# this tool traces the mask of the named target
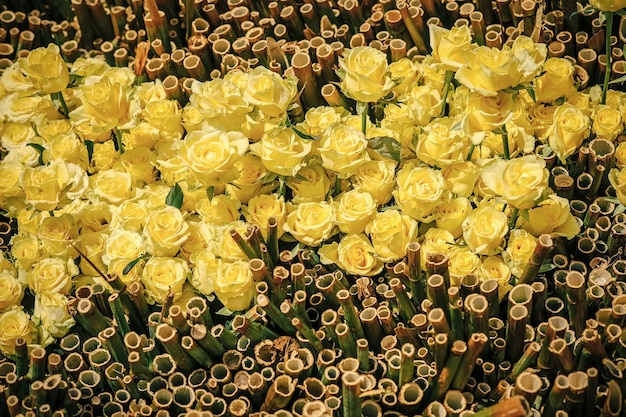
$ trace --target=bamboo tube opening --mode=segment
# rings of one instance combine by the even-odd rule
[[[216,380],[220,383],[228,383],[231,379],[231,371],[226,365],[222,364],[217,364],[210,368],[210,376]]]
[[[99,384],[101,379],[100,374],[95,371],[91,370],[84,370],[79,373],[78,379],[78,387],[80,388],[84,387],[93,388]]]
[[[163,388],[158,390],[155,394],[153,398],[152,405],[157,409],[164,409],[170,407],[173,401],[173,396],[172,392],[165,388]]]
[[[455,390],[451,390],[446,393],[443,402],[443,404],[448,413],[454,415],[459,413],[464,410],[467,406],[467,401],[465,397],[461,391]]]
[[[524,305],[530,303],[532,300],[532,287],[527,284],[519,284],[512,289],[509,294],[509,302],[510,306],[518,304],[522,304]]]
[[[173,358],[168,354],[161,354],[163,355],[158,355],[154,357],[153,362],[153,370],[158,374],[162,376],[168,376],[175,372],[177,365]]]

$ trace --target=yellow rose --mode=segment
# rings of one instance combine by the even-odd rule
[[[40,96],[20,97],[17,93],[13,93],[0,104],[0,108],[5,114],[6,120],[13,122],[32,122],[36,124],[42,123],[42,120],[56,121],[61,116],[48,95]],[[40,136],[47,138],[37,129]],[[35,109],[38,111],[33,111]]]
[[[576,92],[567,98],[566,102],[571,104],[581,111],[587,116],[591,116],[593,110],[591,104],[591,99],[588,93],[581,92]]]
[[[148,209],[136,201],[125,201],[117,206],[113,206],[114,210],[110,216],[111,230],[119,229],[123,229],[136,232],[139,232],[145,222],[148,215]]]
[[[23,287],[16,277],[7,271],[0,271],[0,311],[4,311],[13,306],[19,306],[23,297],[24,293]]]
[[[69,163],[73,163],[79,165],[83,170],[87,170],[88,158],[87,150],[83,142],[79,139],[77,135],[72,132],[65,132],[56,135],[48,141],[47,147],[43,152],[43,161],[48,162],[57,159],[62,159]]]
[[[6,199],[14,197],[24,198],[24,194],[22,189],[20,186],[20,179],[21,173],[24,169],[24,166],[20,163],[16,161],[10,161],[4,160],[0,161],[0,202],[2,202]]]
[[[122,229],[115,229],[111,234],[107,236],[102,255],[102,262],[109,266],[111,262],[117,259],[121,258],[133,260],[145,253],[146,249],[145,241],[141,234],[136,232]]]
[[[143,118],[152,126],[160,130],[162,134],[167,133],[172,135],[173,137],[178,138],[182,135],[183,131],[182,120],[182,111],[179,104],[176,100],[160,100],[148,102],[142,112]]]
[[[445,117],[434,120],[425,127],[419,136],[415,151],[417,157],[422,161],[431,166],[443,167],[454,163],[463,161],[467,158],[467,154],[470,144],[469,138],[461,129],[455,128],[457,121],[451,118]]]
[[[528,222],[523,218],[518,220],[521,224],[521,228],[527,231],[537,237],[544,233],[571,239],[580,232],[580,227],[571,213],[569,207],[569,200],[553,194],[541,202],[535,208],[528,210]]]
[[[101,75],[109,68],[108,64],[104,60],[93,57],[84,57],[80,56],[73,64],[71,73],[84,77],[94,75]]]
[[[156,166],[160,174],[160,179],[165,185],[174,186],[174,184],[183,182],[192,179],[196,182],[200,182],[192,173],[191,169],[181,154],[181,149],[185,141],[177,141],[171,146],[167,146],[159,147],[156,158]],[[198,170],[203,162],[210,163],[208,161],[198,160]],[[204,158],[205,160],[207,155],[200,155],[200,159]],[[198,148],[197,152],[202,152]],[[221,155],[227,157],[229,155]]]
[[[427,230],[423,237],[420,253],[421,260],[420,264],[423,271],[426,271],[426,261],[430,255],[441,254],[447,254],[452,250],[455,239],[449,231],[444,229],[434,227]]]
[[[203,115],[197,107],[190,105],[186,105],[182,110],[182,124],[187,133],[199,130],[206,130],[212,127],[206,122],[206,121]],[[220,125],[220,127],[226,128],[229,126],[224,126]]]
[[[44,94],[56,93],[65,89],[69,82],[69,72],[66,64],[60,54],[60,49],[56,44],[50,43],[47,48],[38,48],[30,51],[27,57],[18,59],[16,64],[22,72],[39,91]]]
[[[46,165],[39,166],[32,168],[27,166],[22,173],[20,181],[25,195],[25,201],[33,206],[38,210],[45,211],[55,210],[64,196],[65,189],[69,184],[70,176],[66,162],[59,160],[55,160]]]
[[[189,235],[182,245],[178,256],[189,262],[192,256],[195,252],[202,251],[211,246],[216,236],[216,230],[214,226],[199,219],[193,219],[188,222],[189,226]]]
[[[16,307],[0,314],[0,351],[5,355],[16,355],[15,345],[18,339],[23,338],[27,344],[37,343],[38,339],[37,330],[29,315],[23,311],[21,307]]]
[[[305,165],[305,159],[311,151],[312,147],[312,141],[303,139],[296,134],[292,128],[277,127],[264,134],[260,142],[255,143],[251,146],[251,150],[260,157],[266,169],[277,174],[285,176],[295,176],[298,171]]]
[[[548,131],[548,142],[551,148],[563,163],[565,163],[566,158],[576,152],[582,143],[588,136],[590,131],[589,126],[589,118],[581,111],[569,103],[565,103],[557,108],[554,114],[554,122]],[[616,112],[619,118],[619,111]]]
[[[590,0],[589,3],[594,8],[604,12],[616,12],[626,7],[626,1],[622,0]]]
[[[53,217],[47,217],[42,220],[38,232],[38,237],[41,242],[43,250],[49,255],[61,257],[75,257],[77,254],[73,248],[68,243],[73,241],[79,236],[78,227],[73,216],[69,214],[62,214],[64,215]]]
[[[447,70],[456,71],[466,64],[465,52],[469,49],[472,41],[471,29],[466,25],[458,27],[454,27],[450,30],[430,23],[429,28],[429,36],[432,53],[433,58],[442,64],[442,67]]]
[[[381,272],[384,266],[384,262],[373,253],[374,248],[365,235],[361,234],[349,234],[341,239],[339,243],[335,242],[322,246],[319,251],[320,261],[324,264],[335,264],[350,274],[358,276],[371,276],[376,275]]]
[[[616,166],[621,169],[625,167],[626,167],[626,142],[621,142],[616,148],[615,152]],[[1,179],[1,174],[0,177]]]
[[[111,169],[115,163],[120,159],[120,153],[115,148],[113,141],[109,140],[103,143],[95,143],[92,156],[90,173],[97,172]]]
[[[345,95],[360,102],[375,102],[382,98],[393,88],[394,84],[389,74],[386,54],[376,49],[366,46],[361,46],[351,49],[345,49],[342,56],[339,59],[339,74],[341,81],[340,88]]]
[[[289,105],[295,97],[297,93],[297,79],[293,78],[284,79],[280,74],[271,71],[263,66],[256,66],[249,74],[246,87],[243,96],[248,103],[257,107],[268,117],[280,117],[286,112]]]
[[[520,154],[529,153],[534,153],[536,138],[530,134],[523,128],[519,126],[511,120],[507,122],[505,126],[507,131],[510,158],[514,158]],[[473,160],[487,159],[492,158],[497,155],[504,155],[503,136],[501,133],[497,133],[493,132],[486,132],[482,140],[480,148],[475,150],[473,156]]]
[[[370,193],[375,199],[378,205],[384,205],[390,200],[392,196],[391,192],[395,185],[395,171],[396,163],[389,161],[369,161],[358,167],[351,179],[352,185],[358,190]]]
[[[574,81],[574,66],[570,61],[564,58],[553,57],[546,59],[543,69],[543,74],[534,79],[534,88],[537,101],[544,103],[551,103],[562,97],[568,97],[576,92],[576,87]]]
[[[484,46],[480,46],[468,49],[464,53],[466,64],[456,71],[455,77],[459,82],[474,91],[485,96],[494,96],[501,91],[518,85],[526,74],[523,64],[513,51],[506,46],[501,49]]]
[[[382,261],[387,262],[398,260],[406,255],[409,243],[415,240],[417,236],[418,226],[417,221],[402,213],[397,210],[388,210],[386,211],[377,213],[365,229],[371,240],[374,248],[377,254]]]
[[[129,285],[134,282],[139,282],[141,278],[143,271],[143,267],[141,263],[137,263],[127,274],[124,274],[124,270],[128,265],[131,262],[135,260],[135,258],[118,258],[110,261],[108,265],[107,274],[117,274],[123,282],[127,285]]]
[[[592,129],[596,136],[611,141],[615,140],[619,134],[621,134],[624,128],[620,111],[619,110],[605,105],[606,106],[599,106],[594,112]]]
[[[335,213],[332,205],[326,202],[310,202],[298,204],[288,215],[287,219],[283,227],[284,231],[289,233],[300,242],[309,246],[318,246],[333,234],[334,228]]]
[[[161,208],[153,210],[149,214],[147,222],[143,230],[143,233],[146,239],[148,252],[155,256],[175,256],[183,242],[187,239],[189,232],[189,227],[184,219],[180,210],[172,206],[165,206]]]
[[[526,231],[521,229],[515,229],[511,231],[506,249],[502,254],[504,260],[508,266],[512,274],[517,277],[521,277],[535,249],[538,239]]]
[[[268,193],[276,187],[275,183],[271,181],[265,182],[265,176],[267,171],[260,157],[247,152],[240,160],[235,163],[235,167],[240,173],[238,178],[226,185],[225,190],[232,198],[237,200],[246,205],[252,196]]]
[[[521,35],[516,38],[511,47],[512,52],[520,62],[523,69],[523,74],[521,82],[529,82],[536,76],[542,64],[544,63],[547,56],[547,44],[534,42],[529,36]]]
[[[214,291],[214,283],[217,278],[217,272],[221,262],[210,249],[205,249],[193,253],[190,258],[190,263],[193,264],[191,277],[189,278],[189,282],[200,292],[205,295],[211,295]]]
[[[464,276],[471,274],[476,274],[482,264],[480,257],[466,247],[455,247],[446,253],[449,259],[449,263],[448,265],[450,277],[450,284],[453,286],[459,286]]]
[[[30,122],[6,122],[2,127],[0,139],[0,143],[6,150],[10,151],[22,147],[27,144],[34,142],[36,134]]]
[[[512,287],[509,283],[511,275],[511,271],[507,265],[500,256],[489,256],[484,259],[481,266],[480,271],[484,280],[492,279],[496,279],[499,285],[498,290],[500,300],[502,300],[504,296]]]
[[[242,311],[247,309],[252,302],[256,294],[255,283],[247,262],[243,261],[237,261],[233,262],[224,262],[218,266],[216,277],[214,284],[214,291],[220,301],[226,307],[232,311]]]
[[[508,216],[504,213],[492,207],[487,206],[483,206],[473,210],[468,216],[463,223],[463,238],[470,249],[476,253],[482,255],[492,255],[500,252],[502,247],[503,241],[505,236],[508,231]]]
[[[321,107],[315,107],[307,110],[304,121],[298,127],[302,127],[303,131],[312,136],[319,136],[323,134],[326,129],[335,124],[340,122],[343,116],[348,112],[342,107],[319,106]]]
[[[28,270],[32,264],[41,258],[40,242],[36,235],[28,232],[20,232],[18,234],[13,236],[11,240],[11,254],[14,259],[15,265],[18,269],[24,270]]]
[[[77,246],[81,249],[81,252],[87,256],[91,263],[87,262],[81,255],[80,262],[80,266],[81,272],[85,275],[96,276],[100,275],[98,271],[103,272],[107,269],[102,258],[105,252],[105,245],[109,236],[101,232],[89,232],[87,233],[81,233],[76,242]],[[90,264],[93,263],[95,267]]]
[[[503,160],[497,159],[483,167],[481,177],[485,185],[495,193],[505,198],[508,204],[519,209],[528,209],[534,207],[536,202],[544,193],[548,187],[549,173],[545,165],[545,160],[533,154],[509,160]]]
[[[217,227],[215,232],[214,245],[216,256],[218,256],[224,261],[230,262],[248,259],[231,235],[231,231],[236,230],[242,238],[246,233],[248,224],[240,220],[238,220],[228,225]]]
[[[108,230],[112,217],[110,206],[104,202],[98,202],[87,206],[82,210],[80,212],[76,219],[79,226],[82,232],[93,231],[95,232]]]
[[[63,294],[68,294],[72,286],[72,276],[78,275],[78,269],[74,264],[72,259],[65,261],[59,258],[45,258],[34,264],[32,270],[27,273],[27,282],[31,290],[37,294],[49,292],[55,292]]]
[[[244,155],[248,148],[249,141],[241,132],[226,132],[214,130],[215,131],[196,131],[189,133],[181,144],[180,155],[197,180],[206,186],[222,185],[235,179],[239,174],[234,164]]]
[[[405,99],[406,101],[406,105],[410,108],[413,123],[418,126],[425,126],[434,118],[440,115],[443,98],[440,90],[430,85],[419,85],[413,87],[408,93]]]
[[[79,94],[82,106],[71,112],[70,116],[72,120],[82,120],[86,118],[90,121],[90,124],[101,131],[106,131],[123,124],[128,121],[130,104],[128,99],[129,87],[107,77],[100,77],[102,78],[90,80],[79,87]]]
[[[359,166],[370,160],[367,150],[368,143],[365,137],[361,131],[347,126],[343,124],[337,124],[327,130],[322,136],[318,144],[317,152],[321,158],[323,166],[337,174],[342,178],[346,178],[353,174]]]
[[[54,338],[61,338],[65,336],[75,324],[75,320],[70,314],[68,310],[68,305],[69,301],[65,295],[57,293],[46,293],[35,296],[35,302],[33,318],[38,320],[46,331]]]
[[[286,181],[287,186],[292,190],[294,197],[293,199],[294,203],[304,202],[319,201],[325,200],[331,186],[334,182],[334,176],[331,178],[325,168],[317,162],[313,162],[299,170],[297,177],[288,177]]]
[[[239,88],[230,81],[219,78],[206,82],[193,81],[192,86],[192,93],[189,99],[189,106],[193,106],[203,118],[206,123],[214,128],[225,131],[241,131],[241,125],[244,123],[246,115],[250,110],[250,106],[243,96]]]
[[[122,134],[126,152],[139,147],[146,147],[152,149],[161,137],[158,129],[145,122],[141,122],[131,128]]]
[[[554,122],[554,116],[559,106],[547,106],[543,104],[537,104],[537,105],[529,109],[528,114],[529,114],[534,135],[543,142],[548,138],[548,133]]]
[[[371,194],[354,189],[341,194],[339,201],[335,201],[336,224],[343,233],[350,234],[355,234],[362,233],[370,220],[376,213],[378,207]]]
[[[278,225],[277,232],[278,238],[284,233],[283,228],[287,215],[284,197],[277,194],[265,194],[254,197],[250,200],[244,213],[246,220],[250,223],[254,223],[258,225],[264,238],[267,238],[268,234],[268,219],[273,216],[276,220]]]
[[[393,91],[395,92],[397,97],[400,97],[408,91],[414,85],[415,85],[421,76],[420,66],[407,58],[402,58],[389,64],[388,68],[391,78],[394,83]]]
[[[130,174],[112,169],[101,171],[90,177],[90,188],[96,196],[112,204],[118,204],[128,199],[132,196],[132,178]]]
[[[137,147],[133,149],[127,150],[120,157],[120,162],[124,169],[130,176],[133,184],[141,186],[146,183],[150,183],[155,180],[156,170],[154,166],[154,162],[155,156],[149,148],[145,147]]]
[[[403,103],[397,104],[390,103],[384,107],[384,118],[379,122],[382,128],[390,129],[397,133],[398,141],[402,144],[403,156],[410,154],[410,147],[412,147],[412,141],[417,134],[418,130],[413,120],[412,110],[408,105]]]
[[[512,94],[500,92],[489,96],[485,96],[475,93],[470,93],[465,117],[463,119],[463,125],[464,129],[468,135],[472,135],[478,132],[491,131],[503,126],[512,118],[515,105]]]
[[[187,262],[180,258],[176,258],[155,256],[150,258],[146,263],[142,275],[141,280],[145,287],[147,295],[160,304],[164,304],[170,291],[176,300],[181,297],[184,284],[190,272]]]
[[[445,186],[444,179],[440,171],[427,167],[415,167],[410,163],[406,163],[398,174],[397,179],[398,188],[393,193],[397,203],[403,212],[417,220],[428,223],[436,218],[436,210],[438,205],[448,198],[448,193]]]
[[[453,235],[455,239],[461,236],[463,231],[462,228],[462,223],[471,211],[472,209],[471,205],[468,199],[463,197],[453,199],[448,202],[444,202],[438,206],[437,210],[438,214],[436,221],[436,226],[449,231]]]
[[[16,93],[20,96],[29,96],[35,94],[37,91],[37,87],[32,82],[30,78],[22,72],[18,65],[12,65],[4,70],[0,78],[0,84],[2,88],[2,92]]]
[[[480,175],[480,172],[474,163],[470,161],[465,161],[449,165],[441,170],[445,183],[445,187],[455,195],[459,197],[469,197],[472,193],[475,185]]]
[[[221,193],[220,195],[215,196],[210,200],[206,197],[198,201],[195,206],[195,209],[205,222],[217,225],[225,225],[237,220],[240,216],[239,210],[241,206],[241,202]]]

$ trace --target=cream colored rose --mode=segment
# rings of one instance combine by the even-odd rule
[[[592,129],[596,136],[612,142],[623,131],[624,127],[621,114],[619,110],[608,106],[600,106],[594,111]]]
[[[520,65],[523,69],[521,82],[529,82],[534,78],[545,61],[547,56],[547,46],[543,43],[534,42],[531,37],[521,35],[516,38],[511,47],[513,53],[520,62]]]
[[[15,265],[18,269],[24,270],[28,270],[33,263],[34,263],[41,258],[40,242],[36,235],[28,232],[19,232],[18,234],[13,236],[11,240],[11,254],[14,259]]]
[[[420,126],[425,126],[434,118],[440,115],[443,98],[439,89],[427,84],[415,86],[409,91],[405,99],[407,107],[408,106],[411,112],[412,119],[415,125]]]
[[[416,167],[410,163],[406,163],[398,174],[397,179],[398,188],[393,193],[397,203],[403,212],[417,220],[424,222],[431,222],[436,216],[436,210],[438,205],[447,199],[448,195],[445,185],[444,179],[440,171],[427,167]]]
[[[82,232],[91,231],[103,231],[108,230],[112,219],[111,208],[106,202],[96,202],[88,205],[82,209],[76,218],[77,223]]]
[[[388,210],[383,212],[378,212],[365,229],[371,240],[376,253],[381,260],[385,262],[389,262],[394,261],[406,256],[408,245],[417,238],[418,222],[397,210]]]
[[[483,261],[480,270],[482,276],[484,280],[492,279],[496,279],[499,285],[498,290],[500,300],[502,300],[504,296],[512,287],[509,283],[511,276],[511,271],[507,265],[500,256],[488,256]]]
[[[397,97],[400,97],[404,94],[409,91],[412,86],[415,85],[422,75],[420,69],[419,65],[408,58],[402,58],[389,64],[388,68],[391,78],[395,84],[392,90],[395,92]]]
[[[0,84],[3,92],[13,93],[14,92],[21,96],[29,96],[35,94],[37,91],[37,87],[32,82],[30,78],[22,72],[20,68],[16,65],[11,65],[3,71],[0,80]]]
[[[189,99],[189,105],[194,107],[203,118],[208,125],[220,130],[227,131],[241,131],[241,127],[250,108],[250,105],[243,96],[239,88],[233,82],[219,78],[206,82],[193,81],[192,86],[192,93]]]
[[[353,186],[358,190],[370,193],[375,199],[378,205],[384,205],[392,198],[392,190],[395,185],[395,170],[396,164],[390,161],[369,161],[358,167],[351,179]]]
[[[463,127],[466,133],[470,136],[478,132],[492,131],[505,125],[512,118],[515,105],[512,94],[500,92],[489,96],[485,96],[475,93],[470,93],[466,114],[463,120]]]
[[[547,106],[543,104],[538,104],[528,110],[534,135],[543,142],[548,138],[548,133],[554,122],[554,117],[556,110],[560,107],[556,106]]]
[[[465,52],[471,48],[472,38],[471,32],[469,26],[454,27],[450,30],[436,25],[429,24],[429,34],[430,44],[432,51],[432,55],[435,60],[439,61],[446,70],[456,71],[466,64]]]
[[[108,235],[102,232],[89,232],[87,233],[81,233],[76,242],[77,246],[81,249],[81,252],[87,256],[91,263],[81,256],[80,263],[79,264],[81,271],[84,275],[97,276],[102,272],[106,271],[106,266],[102,259],[105,251],[105,245],[107,241]]]
[[[221,264],[221,260],[209,249],[205,249],[193,253],[190,258],[190,262],[192,265],[192,274],[189,281],[198,291],[205,295],[211,295],[214,291],[214,283],[217,278],[217,273],[218,269]]]
[[[17,149],[29,143],[33,143],[36,135],[31,123],[27,122],[6,122],[2,127],[0,139],[0,143],[5,149],[9,151]]]
[[[196,183],[202,184],[193,173],[191,168],[181,154],[181,149],[185,141],[178,141],[170,146],[164,146],[159,148],[156,158],[156,166],[160,174],[160,178],[163,184],[171,186],[191,179]],[[200,170],[204,161],[199,161],[197,169]],[[235,171],[233,170],[227,172],[230,175],[236,175]]]
[[[239,174],[234,164],[244,155],[248,148],[248,140],[242,133],[236,132],[215,131],[195,131],[188,134],[182,143],[180,153],[183,161],[191,171],[196,179],[206,186],[222,185],[235,179]]]
[[[484,46],[480,46],[468,49],[464,53],[466,64],[456,71],[455,77],[459,82],[474,91],[485,96],[494,96],[500,91],[517,86],[521,81],[525,75],[525,69],[516,54],[509,47],[504,47],[501,49]]]
[[[63,294],[68,294],[72,286],[72,276],[78,275],[78,269],[74,264],[72,259],[65,261],[59,258],[45,258],[34,264],[32,270],[27,273],[27,282],[31,290],[37,294],[49,292],[55,292]]]
[[[154,256],[147,261],[142,274],[141,280],[145,287],[147,295],[160,304],[164,304],[170,291],[176,301],[182,294],[183,286],[190,272],[187,262],[181,258],[177,258]]]
[[[51,43],[45,48],[41,47],[33,50],[24,58],[17,59],[16,64],[21,71],[38,90],[44,94],[56,93],[65,89],[69,82],[69,73],[67,65],[61,56],[59,47],[55,43]]]
[[[420,264],[422,271],[426,271],[426,262],[429,256],[439,254],[448,254],[452,249],[455,240],[453,236],[448,230],[435,227],[429,229],[424,233],[420,253],[420,257],[421,259]]]
[[[451,200],[448,202],[444,202],[438,206],[437,210],[438,214],[436,221],[436,226],[449,231],[453,235],[455,239],[460,237],[462,234],[462,223],[471,211],[472,209],[471,205],[468,199],[464,197],[460,197]]]
[[[19,338],[23,338],[27,344],[37,343],[38,339],[37,330],[29,315],[23,311],[21,306],[6,311],[0,315],[0,351],[5,355],[16,355],[15,346]]]
[[[403,103],[396,104],[390,103],[384,107],[384,117],[380,122],[381,127],[392,130],[397,133],[398,140],[402,146],[402,156],[406,156],[411,155],[412,142],[418,131],[418,127],[414,124],[412,110],[407,104]]]
[[[513,275],[517,277],[521,277],[535,249],[538,239],[525,230],[519,229],[515,229],[511,231],[506,249],[502,253],[503,258]]]
[[[19,306],[24,294],[24,290],[22,285],[14,275],[7,271],[0,271],[0,311],[4,311],[13,306]]]
[[[543,74],[534,79],[534,85],[535,94],[538,102],[547,103],[551,103],[562,97],[568,97],[576,92],[574,80],[574,68],[572,63],[565,58],[551,57],[546,60],[543,69]]]
[[[584,140],[588,137],[590,132],[589,125],[589,118],[581,111],[569,103],[564,103],[554,112],[554,123],[548,131],[548,142],[551,148],[564,164],[566,158],[576,152]],[[619,118],[619,112],[617,114]]]
[[[474,163],[470,161],[465,161],[452,164],[442,169],[442,174],[444,178],[446,188],[458,197],[469,197],[472,193],[475,185],[480,175],[480,172]]]
[[[345,49],[343,55],[339,59],[339,74],[341,81],[340,88],[345,95],[360,102],[375,102],[382,98],[392,89],[394,85],[389,73],[386,54],[376,49],[366,46],[362,46],[351,49]]]
[[[95,143],[89,172],[93,173],[111,169],[115,163],[120,159],[120,153],[115,148],[114,142],[110,140],[103,143]]]
[[[476,274],[481,266],[481,258],[473,252],[467,247],[453,247],[447,254],[449,261],[448,265],[450,277],[450,284],[453,286],[459,286],[464,276],[471,274]]]
[[[509,160],[495,160],[482,168],[481,177],[486,186],[490,188],[495,193],[505,198],[508,204],[519,209],[528,209],[534,207],[536,202],[544,193],[548,187],[549,173],[545,165],[545,160],[533,154]]]
[[[155,181],[156,174],[155,163],[155,153],[146,147],[140,146],[126,151],[120,157],[120,162],[124,169],[130,176],[133,184],[140,186]]]
[[[42,248],[48,255],[62,257],[73,257],[78,255],[72,247],[68,243],[75,240],[79,235],[78,227],[73,216],[69,214],[62,214],[64,215],[53,217],[47,217],[42,220],[38,232],[38,237],[42,243]]]
[[[139,232],[143,226],[148,215],[148,209],[141,204],[135,201],[125,201],[117,206],[113,206],[113,212],[110,216],[111,230],[120,229],[124,229],[130,231]]]
[[[283,228],[287,215],[284,197],[277,194],[264,194],[251,198],[244,213],[246,219],[249,223],[253,223],[258,225],[264,238],[268,237],[268,219],[273,216],[277,222],[277,234],[279,238],[284,233]]]
[[[140,122],[135,126],[131,127],[128,131],[123,133],[123,141],[126,147],[125,148],[126,152],[137,147],[145,147],[152,149],[160,138],[160,133],[158,129],[153,127],[146,122]]]
[[[243,97],[250,104],[256,106],[268,117],[280,117],[286,112],[289,105],[295,97],[297,93],[297,80],[293,78],[284,78],[279,74],[271,71],[263,66],[258,66],[249,72],[246,89],[244,91]]]
[[[195,206],[196,211],[202,218],[205,222],[217,225],[225,225],[237,220],[240,216],[239,210],[241,206],[241,202],[224,194],[220,194],[210,199],[206,197],[198,201]]]
[[[187,222],[189,225],[189,235],[182,245],[178,256],[189,262],[192,256],[195,252],[202,251],[207,248],[212,247],[213,241],[216,237],[216,227],[201,220],[195,218]]]
[[[312,147],[312,141],[303,139],[295,133],[293,129],[282,127],[277,127],[264,134],[261,141],[252,145],[251,149],[255,154],[259,155],[266,169],[277,174],[285,176],[295,176],[298,171],[305,165],[305,159],[311,151]]]
[[[71,120],[83,120],[87,118],[92,126],[102,131],[106,131],[123,124],[127,122],[129,118],[129,111],[130,105],[128,97],[129,93],[129,87],[121,83],[114,81],[107,77],[95,78],[91,79],[86,79],[84,84],[79,87],[79,95],[82,105],[78,108],[70,113]]]
[[[513,158],[521,154],[534,153],[536,138],[530,134],[523,128],[511,120],[507,122],[505,126],[507,131],[507,139],[510,157]],[[473,159],[476,160],[493,158],[495,156],[504,154],[503,137],[503,133],[497,133],[493,132],[486,132],[482,140],[480,148],[474,152]]]
[[[0,203],[7,199],[15,197],[19,197],[23,198],[24,194],[22,189],[20,186],[20,179],[21,173],[24,169],[24,166],[20,163],[16,161],[10,161],[4,160],[0,162]]]
[[[377,209],[377,205],[372,195],[364,191],[353,189],[342,194],[338,200],[334,202],[336,217],[336,224],[343,233],[350,234],[355,234],[362,233],[370,220],[376,213]]]
[[[133,260],[144,254],[146,250],[146,244],[143,236],[137,232],[123,229],[114,229],[112,233],[108,235],[104,247],[104,252],[102,255],[102,260],[105,265],[109,265],[113,261],[120,258],[129,259]]]
[[[55,160],[46,165],[38,166],[33,168],[27,167],[23,170],[20,181],[25,195],[25,201],[35,207],[37,210],[46,211],[54,210],[59,204],[64,196],[65,188],[69,185],[70,175],[66,163],[61,160]]]
[[[256,289],[252,274],[248,266],[248,263],[243,261],[237,261],[233,262],[225,262],[218,266],[216,278],[214,284],[214,291],[218,298],[226,307],[232,311],[242,311],[247,309],[252,302],[256,294]]]
[[[118,204],[130,198],[133,193],[132,182],[132,178],[130,174],[126,172],[119,171],[112,169],[101,171],[90,177],[90,188],[96,196],[114,205]]]
[[[571,213],[569,207],[569,200],[553,194],[528,211],[528,222],[523,218],[518,220],[521,224],[521,228],[527,231],[537,237],[544,233],[571,239],[580,232],[580,227]]]
[[[335,264],[350,274],[358,276],[371,276],[376,275],[382,271],[384,263],[378,256],[374,254],[372,245],[366,236],[362,234],[347,234],[339,243],[335,242],[328,245],[324,245],[319,251],[320,261],[324,264]]]
[[[75,324],[75,320],[70,314],[68,310],[69,301],[65,295],[58,293],[46,293],[35,296],[35,303],[33,317],[38,320],[46,331],[54,338],[61,338],[65,336]]]
[[[342,178],[346,178],[354,173],[359,166],[370,160],[367,150],[368,143],[365,137],[361,131],[347,126],[343,124],[337,124],[327,130],[319,141],[317,151],[325,168],[337,173]]]
[[[313,161],[300,170],[297,177],[288,177],[286,181],[287,186],[292,190],[294,196],[293,203],[319,201],[325,200],[334,181],[334,176],[331,178],[325,168],[317,162]]]
[[[434,120],[426,126],[419,135],[415,150],[416,156],[422,161],[431,166],[444,167],[454,163],[463,161],[467,158],[467,154],[470,144],[470,138],[460,129],[454,127],[459,123],[455,119],[445,117]]]
[[[299,204],[291,210],[283,227],[284,231],[289,233],[300,242],[309,246],[318,246],[332,235],[334,230],[335,211],[332,205],[326,202],[310,202]]]
[[[88,160],[88,155],[87,150],[83,142],[79,139],[77,135],[71,132],[64,132],[56,135],[49,140],[46,148],[43,152],[43,157],[44,161],[49,162],[56,159],[62,159],[69,163],[73,163],[79,165],[83,170],[87,170]]]
[[[348,112],[342,107],[319,106],[321,107],[313,107],[306,112],[304,121],[301,125],[302,129],[308,134],[315,137],[323,134],[326,129],[335,124],[340,122],[343,116]]]
[[[148,220],[143,230],[143,233],[146,239],[148,253],[157,256],[175,256],[183,242],[187,239],[188,233],[188,226],[180,210],[171,206],[165,206],[160,209],[153,210],[149,214]]]
[[[500,252],[505,236],[508,231],[508,216],[504,213],[492,207],[484,206],[475,209],[470,213],[463,223],[463,238],[470,249],[476,253],[482,255],[492,255]]]
[[[260,157],[247,152],[240,160],[235,163],[235,167],[240,172],[239,177],[225,187],[227,193],[234,199],[239,200],[242,204],[246,204],[253,196],[270,192],[275,188],[274,182],[270,181],[265,182],[267,171]]]
[[[160,130],[162,135],[167,133],[176,138],[181,137],[183,132],[182,119],[182,111],[179,104],[176,100],[159,100],[148,102],[142,112],[143,118],[152,126]]]

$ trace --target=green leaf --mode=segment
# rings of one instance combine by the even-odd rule
[[[619,204],[615,209],[613,213],[614,217],[615,216],[622,213],[626,211],[626,206]]]
[[[39,165],[44,165],[43,156],[43,152],[45,149],[42,145],[34,143],[28,143],[27,145],[32,147],[36,150],[38,151],[39,155],[38,161]]]
[[[530,222],[529,213],[527,209],[523,209],[519,211],[519,215],[527,222]]]
[[[375,137],[368,140],[368,147],[376,151],[384,157],[389,158],[399,163],[401,162],[401,144],[395,139],[391,137],[385,136],[378,136],[380,137]]]
[[[165,203],[170,206],[177,207],[179,210],[182,206],[184,194],[183,194],[182,190],[178,184],[175,184],[167,195]]]
[[[358,101],[356,104],[356,111],[358,115],[360,115],[367,111],[368,107],[368,103]]]
[[[624,75],[609,82],[609,84],[614,84],[621,83],[626,81],[626,75]]]
[[[138,263],[142,261],[150,258],[151,256],[146,254],[139,257],[128,263],[124,268],[122,272],[123,275],[127,275]]]
[[[90,140],[85,140],[84,142],[87,149],[88,159],[91,164],[94,148],[94,142]]]
[[[216,314],[218,315],[227,316],[231,316],[235,313],[226,307],[223,307],[223,308],[217,311]]]
[[[301,138],[307,140],[316,140],[320,138],[318,137],[311,136],[300,131],[294,127],[292,125],[291,129]]]
[[[611,203],[617,204],[621,204],[620,200],[616,197],[603,197],[603,201],[604,200]]]
[[[554,264],[550,263],[546,263],[541,266],[538,272],[540,273],[544,273],[554,269],[557,267]]]
[[[212,200],[214,196],[215,188],[214,186],[209,186],[207,189],[207,196],[210,202]]]

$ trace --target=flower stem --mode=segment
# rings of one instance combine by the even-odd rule
[[[449,94],[450,90],[451,82],[454,75],[454,72],[450,70],[446,70],[444,85],[443,95],[442,106],[440,116],[444,116],[446,111],[447,98]]]
[[[54,99],[54,98],[58,98],[62,108],[62,112],[65,118],[69,120],[69,111],[63,96],[62,91],[60,91],[56,93],[51,93],[51,98]]]
[[[611,38],[613,19],[613,12],[603,12],[606,19],[605,46],[606,64],[606,68],[604,76],[603,88],[602,89],[601,104],[606,104],[606,97],[610,78],[611,66]]]
[[[472,156],[475,148],[475,145],[473,144],[471,144],[468,152],[467,161],[471,161],[472,160]]]
[[[502,139],[503,147],[504,157],[505,161],[510,159],[510,155],[508,137],[508,133],[505,126],[503,124],[502,129]]]
[[[508,226],[509,226],[509,230],[514,229],[515,227],[516,221],[519,214],[519,209],[516,207],[514,207],[512,211]]]
[[[368,103],[358,103],[361,105],[359,109],[361,112],[361,125],[362,131],[365,136],[367,135],[367,119],[368,115],[369,105]]]
[[[122,136],[121,131],[120,133],[117,127],[113,128],[113,134],[116,142],[117,148],[121,156],[125,151],[124,146],[122,139]]]

